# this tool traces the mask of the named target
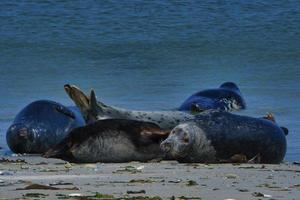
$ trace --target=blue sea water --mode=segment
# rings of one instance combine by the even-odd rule
[[[67,105],[73,105],[62,88],[65,83],[75,84],[87,91],[94,87],[99,99],[108,104],[132,109],[163,110],[173,109],[179,106],[190,94],[203,89],[218,87],[222,82],[231,81],[238,83],[248,105],[247,110],[240,113],[258,117],[262,116],[267,112],[273,112],[278,123],[289,128],[287,160],[300,160],[300,48],[300,1],[283,1],[253,0],[227,1],[215,0],[207,1],[169,1],[165,0],[143,1],[132,0],[126,1],[111,0],[96,1],[92,0],[82,1],[67,1],[1,0],[0,5],[0,146],[7,150],[5,136],[6,130],[16,114],[27,104],[37,99],[51,99]]]

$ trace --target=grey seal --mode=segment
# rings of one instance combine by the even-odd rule
[[[259,154],[260,156],[261,163],[280,163],[284,158],[286,151],[286,141],[285,130],[269,119],[248,117],[217,110],[208,110],[197,115],[196,119],[185,122],[180,124],[173,129],[167,139],[161,143],[161,147],[164,152],[180,162],[218,162],[224,160],[228,160],[233,156],[237,154],[245,155],[249,159],[254,157]]]

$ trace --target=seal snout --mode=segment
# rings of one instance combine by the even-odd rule
[[[26,151],[25,146],[24,144],[31,139],[29,129],[24,124],[18,123],[19,124],[14,124],[12,125],[8,128],[6,137],[9,148],[13,151],[17,153],[22,153]]]
[[[8,133],[9,133],[19,139],[28,139],[29,134],[28,129],[27,127],[22,124],[14,124],[10,126],[7,132]]]
[[[160,148],[164,151],[162,152],[169,153],[171,151],[172,147],[172,143],[169,141],[165,141],[161,143]]]

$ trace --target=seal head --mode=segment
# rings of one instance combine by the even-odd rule
[[[211,144],[210,140],[208,140],[204,133],[202,129],[197,126],[195,122],[186,122],[188,123],[183,123],[175,127],[171,132],[168,138],[162,142],[160,146],[162,150],[169,156],[166,157],[172,157],[181,162],[191,162],[195,161],[199,162],[203,161],[204,162],[212,162],[215,160],[215,156],[216,152]]]
[[[43,153],[58,142],[62,140],[66,135],[70,131],[76,127],[83,126],[85,123],[78,109],[73,107],[66,107],[60,104],[53,101],[44,100],[40,100],[31,103],[27,106],[16,116],[12,125],[8,128],[6,136],[8,146],[13,152],[18,153]]]

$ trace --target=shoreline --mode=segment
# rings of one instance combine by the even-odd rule
[[[70,163],[57,159],[47,159],[36,156],[20,156],[16,157],[2,157],[0,164],[0,199],[102,199],[120,198],[125,199],[232,199],[297,199],[300,194],[300,165],[297,164],[287,163],[277,165],[263,164],[200,164],[196,163],[180,164],[175,161],[165,161],[149,163],[132,162],[126,163],[115,163],[105,164],[101,163],[89,164],[76,164]],[[74,197],[77,195],[82,197]]]

